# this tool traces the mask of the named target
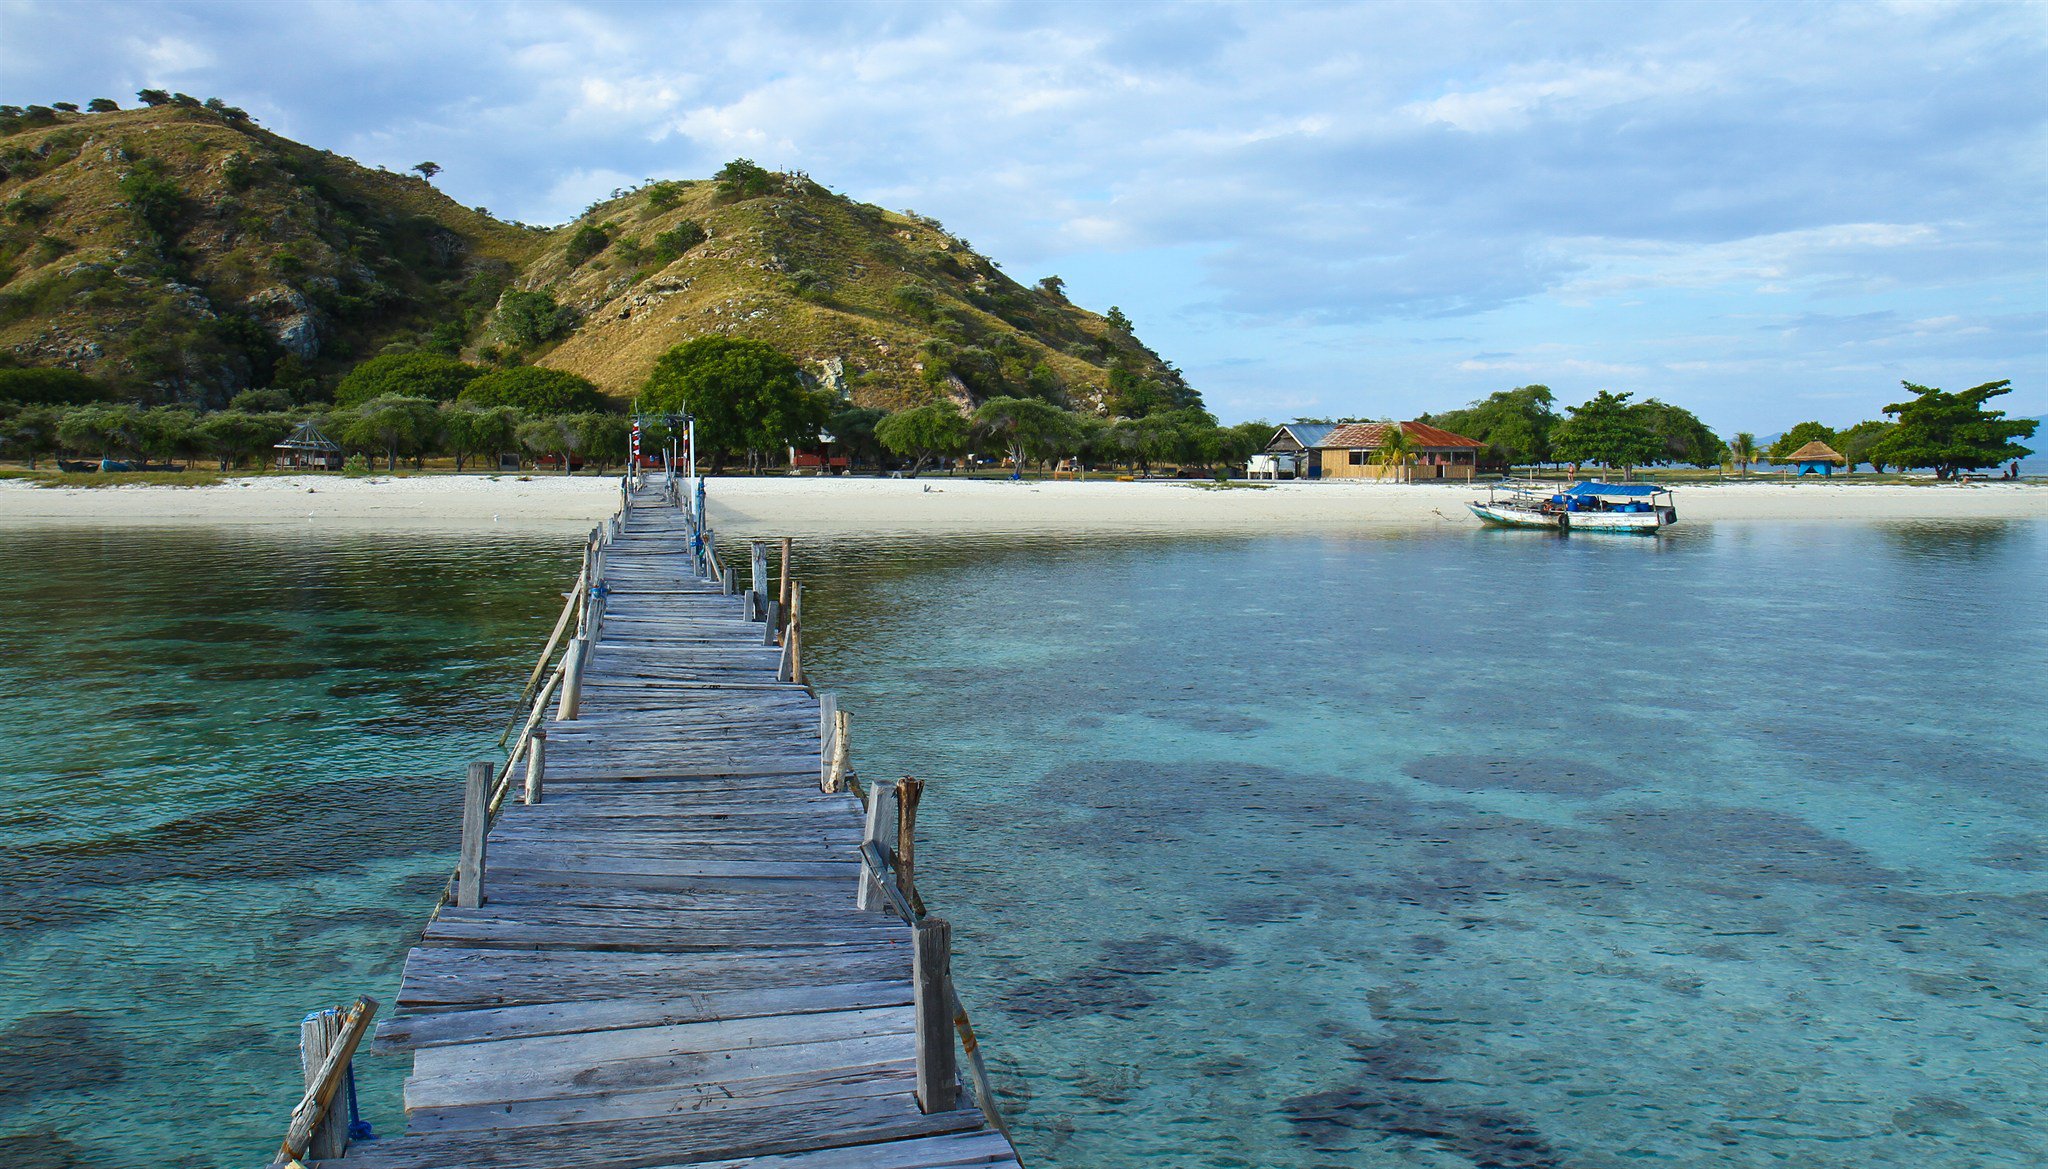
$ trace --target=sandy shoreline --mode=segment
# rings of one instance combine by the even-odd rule
[[[713,526],[736,533],[782,532],[794,535],[1077,532],[1242,533],[1473,526],[1464,504],[1476,494],[1472,487],[1294,482],[1221,491],[1190,482],[1039,482],[728,477],[707,481]],[[42,488],[20,481],[0,481],[0,524],[63,524],[323,525],[351,529],[578,530],[609,514],[617,500],[617,479],[445,475],[399,478],[312,476],[264,476],[203,487]],[[2048,519],[2048,484],[1901,485],[1752,482],[1678,487],[1677,500],[1683,522]]]

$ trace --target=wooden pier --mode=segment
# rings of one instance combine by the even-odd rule
[[[769,549],[754,545],[745,580],[720,554],[683,479],[658,474],[622,483],[619,513],[591,535],[582,572],[506,739],[507,761],[473,766],[467,783],[463,856],[448,898],[408,956],[393,1012],[374,1032],[377,1045],[413,1052],[404,1134],[349,1144],[342,1082],[376,1003],[309,1016],[305,1029],[306,1095],[274,1163],[400,1169],[716,1166],[726,1169],[887,1169],[1016,1165],[949,974],[947,924],[925,914],[911,879],[917,783],[860,785],[848,770],[847,716],[808,687],[802,665],[801,585],[789,578],[786,542],[779,581],[769,579]],[[956,1058],[964,1052],[975,1094],[963,1091]]]

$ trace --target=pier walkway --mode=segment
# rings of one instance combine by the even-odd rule
[[[310,1148],[286,1143],[302,1164],[394,1169],[716,1166],[726,1169],[898,1169],[1018,1164],[1009,1141],[959,1089],[953,1046],[957,1009],[937,918],[924,919],[899,861],[897,788],[881,784],[864,801],[841,787],[843,724],[802,681],[800,627],[778,611],[756,545],[751,589],[716,560],[715,535],[699,530],[688,493],[656,474],[622,490],[621,512],[593,537],[565,626],[575,631],[504,765],[472,772],[463,867],[449,899],[409,954],[393,1011],[375,1033],[381,1047],[413,1052],[405,1134],[347,1145],[332,1114],[316,1119]],[[308,1055],[309,1102],[321,1060]],[[892,887],[860,889],[878,871]]]

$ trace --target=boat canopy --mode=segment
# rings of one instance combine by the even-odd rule
[[[1624,485],[1611,484],[1594,481],[1583,481],[1572,486],[1563,494],[1590,496],[1650,496],[1669,490],[1663,486],[1634,484]]]

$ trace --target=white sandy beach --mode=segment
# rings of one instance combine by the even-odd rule
[[[919,479],[723,477],[706,481],[713,525],[728,532],[816,535],[1057,532],[1240,533],[1473,526],[1464,503],[1482,491],[1460,486],[1289,482],[1221,490],[1190,482],[1024,482],[950,480],[942,475]],[[259,476],[205,487],[135,486],[43,489],[21,481],[0,481],[0,523],[46,523],[323,525],[354,528],[572,530],[593,524],[617,505],[617,479],[493,475],[399,477]],[[2048,519],[2048,484],[1903,485],[1749,482],[1678,487],[1681,522]]]

